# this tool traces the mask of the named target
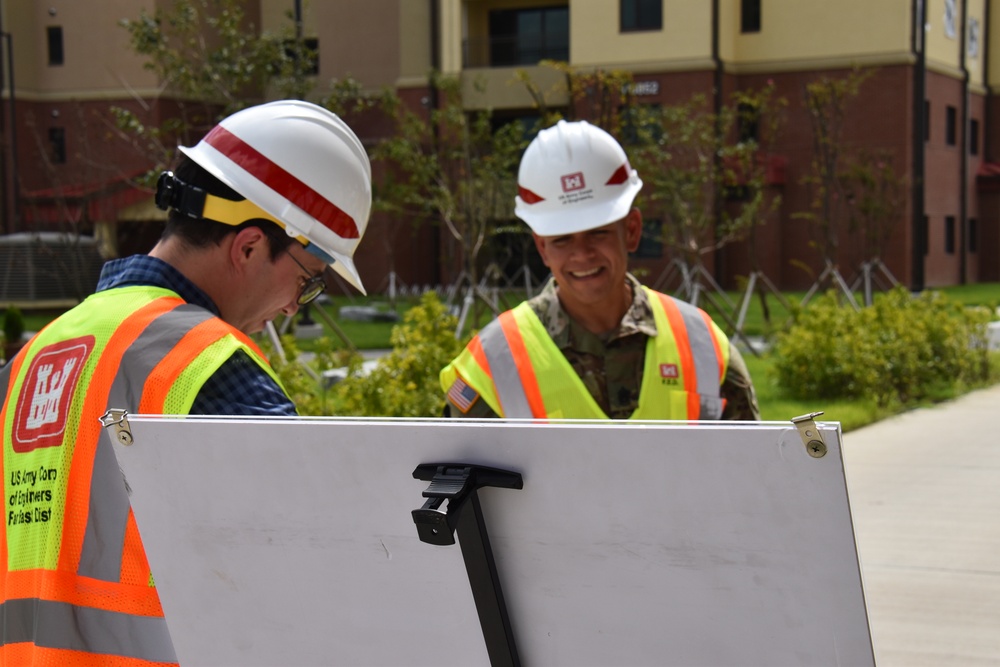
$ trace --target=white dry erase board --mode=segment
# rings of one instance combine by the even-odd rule
[[[495,421],[169,418],[128,415],[132,445],[114,444],[181,665],[485,665],[494,657],[482,625],[462,549],[462,527],[456,545],[440,546],[421,541],[411,512],[424,504],[429,482],[413,478],[418,465],[444,463],[483,465],[521,474],[522,489],[482,487],[477,495],[507,616],[506,632],[515,659],[526,665],[873,665],[874,659],[845,480],[839,423],[818,423],[826,454],[809,453],[804,436],[792,423],[655,423],[573,422],[545,424]]]

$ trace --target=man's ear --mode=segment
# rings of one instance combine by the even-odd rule
[[[532,232],[532,236],[535,244],[536,249],[546,267],[550,266],[547,259],[546,246],[546,238]]]
[[[231,244],[229,250],[229,257],[234,266],[241,267],[252,263],[263,257],[269,257],[270,247],[266,236],[260,228],[253,226],[243,228],[231,237]]]
[[[641,240],[643,225],[641,211],[637,208],[633,206],[625,219],[625,235],[626,247],[629,253],[633,253],[637,250]]]

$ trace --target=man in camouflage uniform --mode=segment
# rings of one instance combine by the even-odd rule
[[[637,248],[642,228],[641,213],[631,204],[642,184],[618,143],[605,132],[585,122],[561,123],[540,133],[522,158],[515,213],[532,228],[537,250],[553,274],[540,294],[490,323],[441,374],[441,382],[448,399],[446,412],[454,417],[760,420],[751,377],[737,349],[703,311],[645,288],[627,271],[628,254]]]

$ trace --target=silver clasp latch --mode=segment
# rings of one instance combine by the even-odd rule
[[[127,446],[133,444],[133,438],[127,418],[127,412],[122,409],[109,409],[99,420],[104,428],[111,426],[114,427],[114,433],[117,440],[123,445]]]
[[[790,419],[796,426],[809,455],[815,458],[821,458],[825,456],[827,452],[827,447],[823,438],[822,434],[813,419],[825,413],[820,411],[811,413]]]

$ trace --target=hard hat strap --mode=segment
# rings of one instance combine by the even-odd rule
[[[203,218],[231,226],[238,226],[249,220],[256,219],[266,219],[285,229],[285,224],[265,211],[248,199],[235,201],[209,194],[203,189],[180,180],[172,172],[166,171],[161,174],[158,180],[155,200],[157,207],[165,210],[172,208],[183,215],[197,219]]]

